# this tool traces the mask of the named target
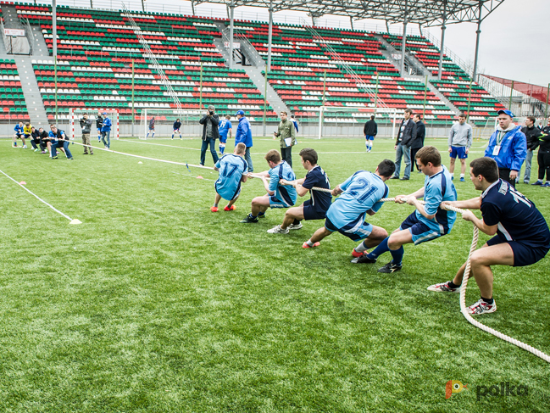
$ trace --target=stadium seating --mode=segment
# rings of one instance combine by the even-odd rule
[[[352,121],[362,121],[371,114],[375,105],[374,98],[368,95],[340,63],[334,60],[324,44],[316,41],[308,30],[302,27],[278,24],[274,24],[272,34],[272,70],[269,74],[269,82],[294,114],[305,121],[318,119],[319,106],[322,106],[325,71],[326,73],[326,89],[325,97],[327,106],[357,108],[357,112],[326,112],[325,119],[330,120],[335,118]],[[400,112],[407,107],[418,111],[423,109],[425,85],[417,78],[404,79],[400,77],[398,71],[381,53],[382,46],[372,33],[333,29],[317,28],[316,30],[332,48],[371,90],[375,94],[377,73],[379,82],[378,89],[378,96],[390,110],[394,108]],[[235,32],[245,35],[262,56],[267,61],[268,47],[268,23],[239,21],[235,23]],[[427,90],[426,118],[434,120],[445,120],[452,118],[452,113],[433,93]],[[380,115],[389,117],[389,112],[382,109]]]
[[[470,89],[471,77],[459,66],[452,61],[448,56],[444,55],[442,67],[442,80],[429,80],[435,87],[460,110],[464,112],[468,112],[468,100],[470,97],[470,120],[480,124],[484,123],[488,117],[493,117],[497,115],[497,111],[505,107],[495,99],[486,91],[476,83],[472,81],[471,94]],[[415,57],[431,72],[432,76],[438,76],[439,66],[440,50],[427,39],[421,36],[407,36],[406,43],[406,50]],[[402,37],[386,33],[382,36],[394,47],[400,51],[402,46]]]
[[[12,123],[20,121],[29,121],[29,116],[22,89],[19,75],[15,61],[10,59],[0,59],[0,122],[5,123]]]
[[[117,108],[123,121],[131,121],[131,63],[134,58],[135,77],[134,100],[137,114],[144,108],[173,109],[177,107],[152,64],[145,60],[142,47],[137,36],[129,25],[129,19],[124,12],[74,9],[65,6],[58,8],[58,113],[68,113],[69,108]],[[199,115],[201,62],[203,74],[202,105],[213,104],[219,113],[233,113],[242,108],[250,118],[263,116],[263,96],[242,69],[229,69],[213,43],[213,36],[221,35],[213,20],[188,16],[142,13],[136,13],[130,15],[140,27],[143,35],[171,83],[185,111],[194,116]],[[54,67],[51,61],[34,60],[33,66],[48,115],[51,119],[55,111],[54,90]],[[51,6],[16,6],[20,18],[28,18],[32,24],[40,24],[48,47],[52,49]],[[276,118],[273,109],[268,105],[268,118]]]

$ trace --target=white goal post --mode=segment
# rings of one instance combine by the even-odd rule
[[[157,138],[162,137],[170,137],[173,133],[173,125],[178,118],[181,123],[180,130],[180,134],[175,134],[178,139],[181,133],[182,136],[199,136],[202,127],[198,122],[201,113],[198,109],[194,110],[185,110],[179,111],[175,109],[145,108],[140,108],[140,112],[136,116],[139,121],[138,134],[138,139],[146,140],[149,133],[149,125],[152,118],[155,118],[155,134]]]
[[[319,106],[317,110],[319,114],[318,125],[318,134],[317,138],[321,139],[323,135],[323,127],[327,124],[335,126],[339,124],[354,123],[364,123],[369,120],[372,115],[378,116],[378,117],[386,115],[392,122],[392,136],[394,136],[397,119],[397,108],[379,108],[360,106]]]
[[[82,116],[87,115],[92,122],[92,131],[95,126],[95,122],[99,113],[103,114],[104,112],[108,114],[112,122],[111,130],[111,134],[116,141],[120,138],[120,129],[119,114],[116,109],[91,109],[69,108],[69,139],[74,140],[76,136],[75,129],[75,120],[79,121]]]

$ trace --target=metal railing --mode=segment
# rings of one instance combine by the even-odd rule
[[[266,63],[256,49],[245,35],[241,34],[234,33],[233,39],[240,44],[240,49],[245,52],[250,61],[257,67],[261,68],[265,68]],[[230,54],[229,47],[226,46],[226,44],[230,44],[230,33],[229,26],[221,31],[222,35],[222,40],[226,49]]]
[[[29,55],[32,55],[34,50],[35,42],[34,33],[33,35],[33,30],[30,24],[29,19],[25,19],[25,23],[24,24],[26,27],[27,34],[27,38],[29,43]]]
[[[7,37],[5,34],[5,28],[2,20],[0,18],[0,28],[2,35],[4,46],[8,54],[11,54],[11,43],[12,42],[8,43]]]

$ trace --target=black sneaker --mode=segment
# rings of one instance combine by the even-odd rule
[[[383,273],[393,273],[402,269],[402,266],[400,265],[396,265],[391,262],[390,262],[378,270],[378,272]]]
[[[390,178],[391,179],[399,179],[399,176],[395,176],[395,175]]]
[[[404,178],[401,178],[401,180],[408,180],[410,179],[406,177],[402,177]]]
[[[242,223],[257,223],[258,221],[258,219],[256,218],[254,218],[249,215],[246,218],[240,221]]]
[[[376,263],[376,259],[372,259],[368,258],[366,254],[356,258],[352,259],[351,262],[351,263],[360,264],[364,263],[371,264]]]
[[[265,218],[265,213],[260,213],[257,218]]]

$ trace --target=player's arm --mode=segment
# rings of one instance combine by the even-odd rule
[[[345,191],[339,186],[341,185],[337,185],[332,191],[332,196],[337,196],[343,193]]]
[[[309,191],[309,189],[302,186],[302,185],[305,181],[306,178],[302,178],[297,180],[291,181],[284,180],[284,179],[280,180],[280,184],[283,185],[290,185],[296,188],[297,192],[297,194],[301,197],[305,196]]]
[[[462,215],[464,220],[472,222],[477,228],[484,233],[491,236],[497,234],[498,224],[494,225],[489,225],[485,224],[484,220],[476,217],[472,211],[465,211]]]
[[[241,178],[241,182],[243,182],[243,183],[247,182],[248,178],[248,175],[247,174],[243,174]]]
[[[424,196],[425,188],[423,187],[411,194],[407,195],[399,195],[395,197],[395,202],[399,204],[403,204],[406,203],[409,198],[416,200],[419,198],[423,198]]]
[[[275,195],[275,190],[273,190],[272,191],[271,186],[275,186],[274,181],[269,182],[265,176],[262,176],[261,178],[264,185],[264,187],[269,195],[271,196]]]
[[[416,198],[412,196],[408,196],[406,203],[410,205],[415,206],[419,213],[421,213],[426,219],[431,220],[435,217],[436,214],[428,214],[423,204]]]
[[[455,207],[455,208],[468,209],[480,209],[481,205],[481,197],[478,197],[467,200],[459,201],[445,201],[440,204],[441,209],[445,209],[445,205],[449,205]]]

